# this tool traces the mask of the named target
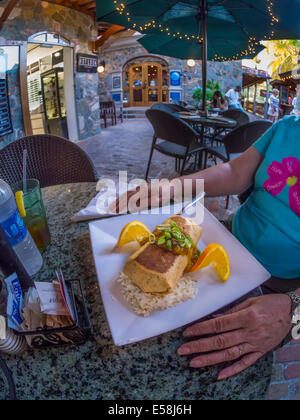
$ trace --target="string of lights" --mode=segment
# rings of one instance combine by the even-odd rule
[[[178,40],[184,40],[201,44],[203,44],[203,38],[198,35],[178,32],[176,33],[172,32],[169,27],[165,27],[154,19],[142,25],[135,23],[134,19],[131,15],[128,7],[122,2],[118,0],[114,0],[115,11],[121,15],[126,17],[129,27],[134,30],[145,33],[151,29],[155,29],[159,32],[163,33]],[[248,55],[255,53],[258,45],[260,45],[260,40],[257,40],[255,37],[249,36],[247,48],[231,57],[219,56],[217,53],[212,59],[212,61],[234,61],[247,58]],[[273,0],[265,0],[267,11],[270,17],[270,29],[271,31],[269,35],[265,35],[264,40],[269,40],[274,38],[275,31],[274,27],[280,20],[274,15],[273,8]]]

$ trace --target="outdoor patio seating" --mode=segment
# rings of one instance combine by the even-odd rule
[[[222,117],[229,118],[236,121],[237,123],[237,128],[244,125],[248,124],[250,122],[250,118],[248,114],[246,112],[236,109],[231,109],[233,110],[229,110],[222,112]],[[224,138],[231,130],[225,129],[227,130],[221,129],[216,129],[208,136],[206,136],[210,138],[212,145],[216,142],[217,146],[221,144],[222,143]]]
[[[152,105],[151,109],[164,111],[169,113],[172,114],[185,111],[187,109],[179,105],[162,103],[158,103],[153,105]]]
[[[186,102],[182,101],[174,101],[173,104],[181,107],[184,108],[188,107],[188,104]]]
[[[97,181],[96,171],[92,163],[87,155],[80,147],[68,140],[58,137],[50,135],[36,135],[22,138],[10,144],[0,151],[0,159],[1,163],[0,170],[0,177],[11,185],[23,179],[23,151],[27,149],[27,179],[38,179],[42,188],[55,185],[83,182],[93,182]]]
[[[199,144],[199,135],[189,124],[167,112],[155,109],[146,110],[146,115],[153,127],[154,131],[154,136],[149,159],[145,179],[148,180],[148,177],[154,150],[156,150],[163,154],[176,158],[175,170],[182,175],[185,169],[187,161],[193,156],[195,156],[194,166],[195,170],[198,162],[198,158],[202,156],[202,152],[205,150],[203,146]],[[165,140],[158,143],[157,140]]]
[[[261,121],[255,121],[239,127],[234,130],[225,136],[223,140],[223,144],[218,147],[207,147],[205,153],[205,169],[207,166],[207,160],[209,155],[213,157],[217,158],[223,161],[223,162],[227,162],[238,156],[247,150],[255,141],[259,139],[264,132],[272,126],[272,123],[269,121],[263,120]]]
[[[273,124],[269,121],[263,120],[259,121],[252,122],[237,128],[225,136],[223,140],[223,144],[218,147],[208,147],[205,152],[204,159],[204,168],[207,168],[208,164],[208,157],[210,156],[217,165],[217,158],[224,162],[227,162],[237,157],[251,147],[255,141],[259,139]],[[239,198],[245,201],[246,197],[251,193],[250,189],[246,194],[247,195]],[[228,208],[229,202],[229,197],[227,197],[227,203],[226,208]]]
[[[245,112],[237,109],[231,109],[233,110],[228,110],[223,112],[222,115],[224,117],[232,119],[238,122],[238,127],[244,125],[248,124],[250,121],[249,115]]]
[[[104,120],[104,125],[106,129],[107,127],[108,120],[111,120],[111,124],[113,125],[117,125],[117,115],[115,103],[112,101],[109,101],[105,102],[100,102],[100,118]]]

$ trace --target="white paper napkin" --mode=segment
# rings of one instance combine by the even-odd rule
[[[72,217],[71,220],[76,223],[78,222],[90,220],[105,218],[111,216],[113,214],[100,212],[101,202],[105,199],[108,203],[112,203],[117,197],[115,188],[111,188],[107,186],[98,193],[90,202],[87,207],[81,210]]]
[[[118,214],[115,214],[108,211],[109,206],[119,197],[119,187],[112,182],[106,183],[104,188],[91,200],[87,207],[81,210],[72,217],[71,216],[71,221],[76,223],[79,222],[106,218],[114,216],[118,216]],[[183,203],[180,201],[175,203],[175,205],[168,202],[161,203],[159,207],[163,207],[171,205],[175,215],[176,214],[181,211],[183,207],[190,203],[191,199]],[[121,189],[120,194],[125,193]],[[141,212],[145,213],[145,209]],[[139,210],[136,214],[140,213]]]

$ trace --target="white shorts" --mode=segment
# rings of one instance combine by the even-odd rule
[[[279,111],[274,111],[273,113],[272,108],[273,107],[270,107],[268,113],[268,115],[274,117],[278,117],[279,115]]]

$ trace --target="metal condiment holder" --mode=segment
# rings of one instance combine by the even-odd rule
[[[70,297],[75,320],[73,325],[67,327],[57,328],[50,328],[46,327],[31,331],[23,331],[15,332],[19,335],[26,337],[27,341],[31,347],[37,348],[41,348],[71,344],[76,345],[82,345],[92,336],[91,331],[91,324],[86,302],[84,297],[83,288],[80,280],[67,280],[65,281]]]

